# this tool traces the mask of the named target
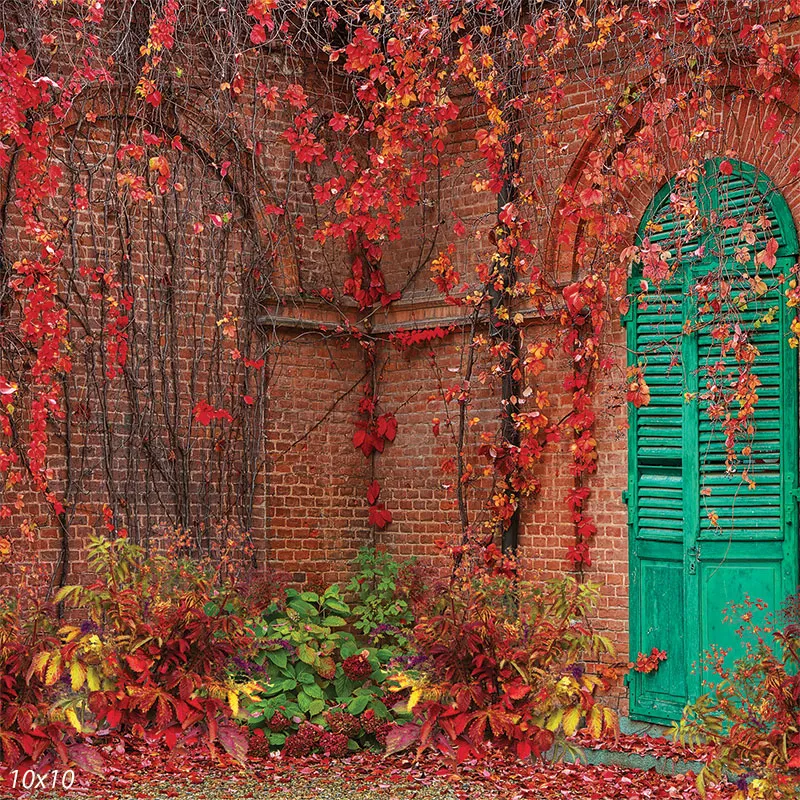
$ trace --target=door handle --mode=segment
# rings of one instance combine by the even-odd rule
[[[687,548],[688,564],[688,570],[689,574],[696,574],[697,561],[699,563],[701,556],[701,549],[699,544]]]
[[[789,501],[786,510],[786,522],[789,527],[792,527],[795,523],[795,512],[798,502],[800,502],[800,487],[789,488]]]

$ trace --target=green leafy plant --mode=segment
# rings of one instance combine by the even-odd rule
[[[606,730],[617,730],[616,714],[595,701],[597,691],[608,688],[609,675],[589,674],[583,662],[613,651],[609,640],[592,632],[586,617],[596,602],[597,589],[569,578],[541,585],[517,580],[515,567],[493,544],[463,557],[436,613],[419,619],[412,638],[419,652],[409,668],[396,676],[397,685],[410,692],[406,708],[415,715],[415,722],[398,727],[390,734],[387,750],[394,751],[415,745],[421,750],[433,748],[460,761],[485,754],[488,743],[524,758],[540,756],[554,744],[557,734],[569,736],[577,731],[583,719],[590,732],[598,737]]]
[[[703,795],[709,783],[731,778],[738,784],[734,797],[741,800],[746,797],[762,800],[786,800],[800,795],[800,596],[796,595],[788,599],[779,615],[767,615],[764,602],[747,599],[742,603],[732,605],[727,613],[729,622],[739,621],[737,633],[741,637],[744,654],[729,666],[728,651],[715,651],[706,655],[706,666],[717,679],[708,692],[687,708],[681,721],[674,726],[673,733],[678,740],[692,744],[706,742],[716,746],[716,755],[697,776],[698,788]]]
[[[341,749],[341,739],[323,739],[311,733],[315,730],[347,735],[346,744],[352,750],[379,743],[383,725],[394,717],[385,703],[387,674],[385,667],[394,654],[390,650],[361,646],[346,628],[352,613],[336,584],[320,593],[287,589],[283,603],[273,603],[251,625],[256,642],[248,661],[240,659],[236,666],[241,677],[262,683],[258,698],[248,704],[249,724],[254,727],[266,729],[269,747],[287,746],[289,754],[300,755],[328,746],[337,752]]]
[[[401,649],[408,645],[407,633],[414,621],[414,616],[411,605],[413,588],[407,578],[412,577],[416,559],[398,561],[390,553],[372,548],[362,548],[352,563],[357,571],[346,588],[356,599],[352,610],[354,617],[353,626],[377,645],[395,647]]]

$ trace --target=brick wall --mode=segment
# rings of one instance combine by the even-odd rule
[[[218,110],[204,105],[200,75],[181,115],[170,123],[192,151],[173,162],[187,189],[181,207],[169,207],[164,199],[136,206],[118,202],[114,153],[137,129],[124,113],[126,99],[92,98],[75,116],[103,107],[118,123],[99,124],[59,142],[54,157],[74,166],[50,212],[56,216],[68,206],[75,182],[88,187],[88,205],[65,236],[68,266],[103,264],[126,277],[138,308],[158,307],[152,319],[139,321],[132,349],[137,369],[127,378],[106,384],[92,379],[103,358],[93,333],[103,325],[102,306],[85,283],[73,286],[76,296],[85,296],[83,323],[73,325],[75,371],[68,383],[76,415],[71,467],[79,476],[69,518],[70,581],[84,572],[86,536],[100,527],[103,502],[113,506],[122,526],[139,526],[144,537],[159,523],[175,524],[182,517],[169,481],[185,480],[189,521],[235,511],[226,504],[225,482],[243,479],[234,462],[246,456],[235,448],[229,466],[211,469],[229,444],[218,430],[188,432],[193,402],[199,397],[230,398],[231,382],[243,381],[241,370],[230,367],[230,351],[243,343],[220,340],[220,319],[242,308],[241,285],[215,283],[259,262],[272,276],[270,288],[258,297],[258,325],[246,345],[253,356],[265,356],[264,375],[238,387],[237,398],[249,387],[258,402],[241,439],[255,448],[251,524],[259,564],[283,573],[296,583],[347,580],[349,562],[361,545],[378,544],[402,556],[417,555],[429,562],[432,575],[447,568],[437,557],[436,539],[459,536],[453,474],[441,467],[455,452],[439,387],[457,383],[468,339],[464,316],[440,300],[422,264],[429,250],[447,247],[456,220],[463,222],[471,238],[459,238],[455,257],[467,281],[491,251],[487,236],[493,217],[492,197],[468,188],[477,163],[474,131],[480,124],[479,114],[453,123],[445,160],[450,176],[425,188],[425,198],[438,198],[432,212],[425,204],[409,215],[399,240],[388,245],[382,266],[390,292],[407,286],[403,300],[371,316],[370,331],[377,340],[373,367],[358,342],[336,333],[342,315],[318,299],[319,288],[340,286],[349,269],[341,247],[317,247],[308,231],[281,228],[235,198],[253,193],[250,183],[270,179],[270,194],[261,204],[287,193],[291,160],[280,135],[283,120],[255,133],[265,146],[255,177],[235,162],[229,180],[221,180],[218,167],[228,152],[214,134]],[[627,659],[628,581],[627,513],[620,496],[627,483],[626,410],[620,390],[625,360],[623,329],[612,315],[605,344],[618,360],[597,399],[599,466],[588,507],[599,527],[586,577],[603,585],[596,621],[613,638],[621,660]],[[537,157],[547,181],[537,222],[540,265],[555,282],[568,282],[575,273],[578,232],[558,215],[555,189],[568,180],[580,185],[585,144],[577,128],[604,98],[576,80],[553,127],[564,147]],[[717,133],[708,137],[707,156],[730,151],[762,167],[781,188],[793,210],[800,209],[800,189],[786,171],[798,151],[794,97],[768,108],[730,92],[718,101]],[[541,494],[523,508],[520,545],[527,569],[547,577],[563,574],[569,568],[564,554],[574,535],[565,499],[571,484],[566,443],[548,453],[539,467]],[[373,381],[382,411],[394,411],[398,421],[397,440],[367,459],[351,444],[357,405],[367,381]],[[37,524],[35,558],[56,564],[60,554],[60,532],[40,499],[27,495],[20,513],[0,523],[0,529],[14,535],[24,520]],[[469,454],[473,461],[480,434],[496,427],[498,388],[475,382]],[[562,383],[570,365],[561,354],[546,371],[531,381],[535,389],[550,393],[550,418],[560,419],[569,409]],[[382,337],[400,328],[455,325],[448,338],[401,353]],[[146,350],[163,347],[170,325],[180,342],[169,384],[177,393],[164,408],[165,377],[147,364],[172,365],[169,357],[147,362]],[[395,521],[383,532],[369,527],[366,487],[375,478]],[[25,252],[19,219],[9,204],[3,232],[6,256]],[[67,450],[57,435],[52,440],[55,489],[66,488]],[[244,101],[226,113],[241,140],[255,134],[246,127],[254,109]],[[207,219],[226,205],[235,211],[235,223],[224,237]],[[527,340],[557,338],[553,323],[531,319],[526,327]],[[158,418],[159,441],[143,440],[136,423],[149,414]],[[636,219],[658,187],[654,184],[628,199]],[[777,112],[786,135],[778,142],[765,130],[764,117]],[[313,216],[307,191],[296,193],[291,212]],[[155,474],[146,448],[156,448],[165,473]],[[472,509],[479,512],[485,487],[478,485],[471,496]],[[151,236],[153,217],[168,221],[158,237]],[[202,219],[207,230],[192,237],[185,231]],[[152,409],[130,408],[137,392]],[[169,452],[193,440],[190,455]],[[210,352],[225,352],[220,373]],[[440,419],[440,435],[433,436],[432,419]],[[236,269],[215,271],[219,264],[236,265]],[[355,308],[345,306],[345,314],[356,320]],[[166,314],[174,289],[177,304]],[[275,81],[287,82],[276,65]]]

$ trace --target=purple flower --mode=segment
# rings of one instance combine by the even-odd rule
[[[567,672],[573,676],[576,680],[581,678],[584,674],[584,667],[580,664],[571,664],[567,669]]]
[[[80,625],[80,630],[82,634],[94,633],[99,631],[99,626],[94,622],[90,620],[83,620]]]
[[[420,654],[412,656],[400,656],[392,659],[390,663],[391,666],[403,669],[415,669],[427,660],[427,656]]]
[[[272,645],[279,645],[283,648],[289,652],[294,652],[294,647],[290,641],[283,639],[269,639],[265,640],[264,644],[269,646]]]
[[[368,639],[371,644],[374,644],[377,639],[383,634],[387,632],[399,633],[400,629],[393,625],[387,623],[383,623],[374,627],[370,633]]]
[[[267,671],[264,665],[260,665],[245,659],[239,656],[233,656],[231,662],[235,668],[244,673],[249,677],[254,677],[254,675],[261,675],[266,674]]]

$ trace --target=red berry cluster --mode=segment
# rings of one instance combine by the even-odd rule
[[[319,746],[328,757],[340,758],[349,754],[348,742],[349,738],[346,734],[331,731],[323,733],[320,737]]]
[[[332,732],[345,735],[348,738],[355,738],[361,731],[362,725],[358,718],[348,712],[334,710],[325,712],[324,717],[327,724]]]
[[[342,667],[344,674],[351,680],[357,682],[362,682],[372,675],[372,668],[364,653],[350,656],[344,660]]]
[[[248,754],[250,757],[263,758],[268,758],[270,754],[270,744],[268,739],[261,730],[256,730],[250,737],[249,741]]]
[[[307,757],[319,745],[321,733],[320,729],[308,722],[304,722],[295,734],[288,736],[284,744],[283,753],[289,757]]]
[[[279,711],[275,711],[271,718],[269,719],[268,724],[270,731],[275,732],[282,732],[292,725],[291,720],[286,717]]]

